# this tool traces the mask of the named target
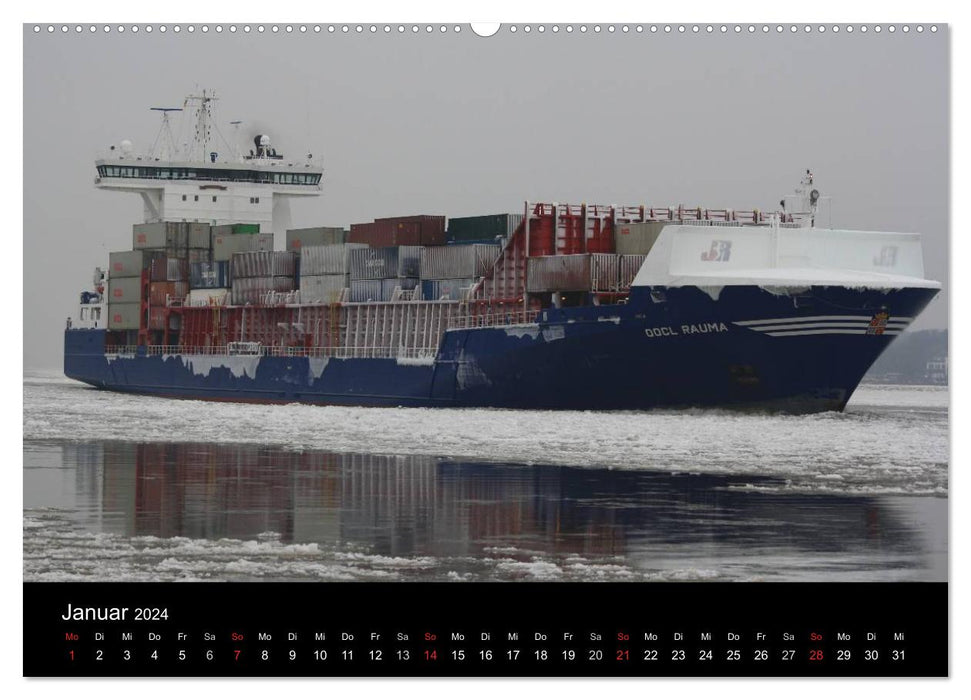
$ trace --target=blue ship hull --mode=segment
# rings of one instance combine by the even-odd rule
[[[106,355],[104,330],[65,330],[65,375],[99,388],[147,395],[210,400],[376,406],[443,407],[493,407],[527,409],[634,410],[657,408],[716,407],[804,413],[842,409],[867,370],[905,324],[916,317],[937,292],[929,288],[873,289],[814,287],[795,296],[751,286],[727,286],[715,295],[695,287],[635,287],[626,304],[542,310],[535,324],[446,331],[434,361],[256,356],[171,355]]]

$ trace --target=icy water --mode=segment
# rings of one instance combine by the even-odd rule
[[[28,375],[24,381],[24,579],[29,581],[204,580],[757,580],[822,581],[947,580],[948,394],[944,388],[862,386],[845,413],[798,417],[718,412],[574,413],[479,410],[372,409],[237,405],[155,399],[98,392],[55,375]]]

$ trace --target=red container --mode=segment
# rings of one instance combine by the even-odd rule
[[[166,306],[168,296],[174,294],[174,283],[166,282],[150,282],[149,302],[151,306],[156,307]]]
[[[347,242],[364,243],[374,247],[386,247],[402,245],[445,245],[445,217],[439,216],[420,215],[416,216],[381,218],[369,223],[352,224]]]
[[[168,279],[168,258],[164,256],[151,260],[150,269],[150,280],[153,282],[166,282]]]
[[[400,241],[393,245],[444,245],[446,241],[445,236],[445,217],[436,215],[414,215],[412,216],[389,217],[376,219],[375,223],[389,222],[396,225],[407,224],[417,224],[419,228],[419,240],[413,243]]]

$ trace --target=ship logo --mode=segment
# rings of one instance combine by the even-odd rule
[[[873,315],[866,332],[867,335],[882,335],[886,332],[889,315],[887,312],[883,311]]]
[[[730,259],[732,243],[732,240],[713,240],[709,250],[701,254],[700,259],[707,262],[725,262]]]

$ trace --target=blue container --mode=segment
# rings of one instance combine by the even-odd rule
[[[190,289],[216,289],[225,288],[230,286],[229,274],[229,261],[211,262],[210,263],[204,262],[190,263]]]
[[[409,278],[419,278],[421,259],[421,246],[393,246],[381,248],[363,248],[351,250],[349,258],[349,272],[352,280],[378,280],[396,277]]]

